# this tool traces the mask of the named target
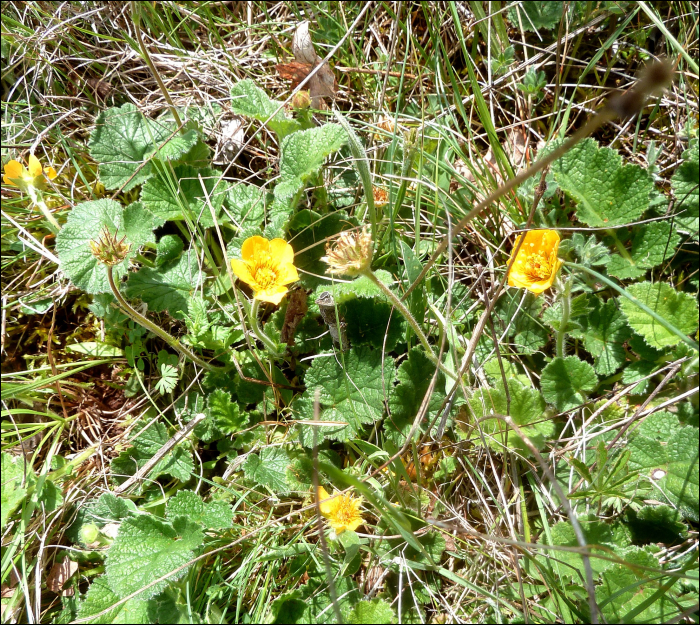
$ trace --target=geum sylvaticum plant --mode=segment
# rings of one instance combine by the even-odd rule
[[[291,115],[250,80],[238,81],[231,92],[233,112],[267,124],[279,147],[279,177],[264,187],[228,179],[212,165],[197,114],[178,127],[169,116],[150,120],[130,103],[100,113],[88,144],[104,187],[134,201],[98,199],[73,206],[55,241],[62,272],[92,299],[91,312],[108,321],[108,339],[124,350],[134,388],[147,389],[151,375],[165,401],[150,406],[174,415],[179,428],[198,421],[190,433],[146,471],[147,463],[169,442],[171,431],[148,411],[131,444],[111,461],[112,487],[144,470],[133,496],[155,504],[142,510],[130,499],[107,492],[80,512],[75,540],[88,550],[107,548],[103,575],[92,582],[77,616],[90,619],[106,606],[137,599],[151,608],[181,601],[180,581],[194,563],[245,539],[229,501],[244,483],[246,505],[256,510],[289,497],[293,509],[273,522],[312,526],[315,508],[323,519],[320,541],[304,536],[306,551],[280,551],[279,559],[314,555],[307,583],[275,600],[274,613],[318,599],[321,613],[332,605],[348,614],[363,595],[354,576],[366,556],[390,573],[403,574],[405,562],[416,562],[426,589],[451,572],[440,565],[447,542],[424,519],[438,520],[446,504],[421,498],[464,471],[454,449],[481,448],[517,473],[527,463],[557,485],[546,497],[565,512],[546,532],[534,531],[523,495],[522,537],[561,547],[578,611],[589,614],[614,603],[616,569],[629,553],[648,569],[658,564],[651,550],[634,546],[617,519],[609,525],[587,515],[591,501],[599,512],[630,510],[643,515],[652,492],[666,503],[662,513],[672,526],[698,520],[696,491],[684,487],[697,477],[697,459],[689,442],[697,431],[673,414],[661,411],[630,437],[627,453],[608,458],[606,431],[623,407],[598,404],[622,381],[646,392],[648,379],[671,360],[687,379],[697,374],[697,305],[693,295],[663,280],[646,280],[697,227],[697,210],[689,204],[673,223],[652,217],[655,183],[649,172],[586,136],[615,115],[637,113],[661,78],[614,101],[569,141],[555,141],[540,159],[450,223],[453,238],[495,202],[549,165],[560,202],[520,220],[509,255],[494,258],[495,283],[478,305],[444,306],[450,294],[432,267],[450,243],[418,228],[433,254],[394,226],[404,206],[390,201],[409,192],[406,179],[398,189],[375,179],[363,141],[339,112],[338,123],[312,124],[308,112]],[[542,458],[560,430],[578,420],[601,432],[595,446],[555,456],[556,475],[575,474],[584,486],[571,496]],[[324,166],[329,158],[351,158],[362,197],[352,210],[334,208],[341,186]],[[28,170],[5,166],[6,181],[29,193],[44,175],[31,156]],[[221,498],[208,501],[186,485],[204,471]],[[396,135],[406,175],[412,174],[417,141]],[[555,577],[550,560],[537,554],[532,566],[543,573],[532,584]],[[616,556],[605,561],[578,554],[595,543]],[[685,169],[671,181],[676,195],[691,186]],[[568,238],[567,202],[575,222],[589,228]],[[431,465],[421,459],[432,438],[441,448]],[[334,319],[348,340],[332,342],[328,330]],[[686,152],[685,163],[697,169],[696,141]],[[238,531],[215,546],[211,533]],[[13,485],[20,479],[19,466],[8,460]],[[331,483],[358,492],[327,493]],[[324,319],[317,300],[334,313]],[[615,480],[601,477],[612,464]],[[194,453],[201,444],[208,460]],[[487,321],[499,329],[487,335]]]

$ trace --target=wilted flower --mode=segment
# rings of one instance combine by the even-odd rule
[[[557,255],[560,239],[558,232],[551,230],[538,230],[526,232],[522,243],[508,275],[508,285],[527,289],[534,293],[539,294],[551,287],[562,262],[558,260]],[[523,235],[520,235],[516,241],[511,256],[511,261],[516,250]]]
[[[97,240],[90,240],[89,243],[92,253],[98,260],[107,265],[113,266],[122,262],[126,257],[130,248],[130,244],[125,242],[127,236],[117,239],[116,232],[113,236],[105,226],[102,231],[100,238]]]
[[[57,174],[53,167],[48,166],[42,169],[42,165],[37,157],[31,154],[28,159],[28,167],[26,168],[22,164],[15,160],[10,160],[4,167],[3,183],[18,187],[24,191],[28,187],[41,188],[44,183],[44,175],[51,180],[55,179]]]
[[[388,193],[385,188],[378,187],[373,185],[373,196],[375,207],[380,208],[388,204]]]
[[[336,534],[339,534],[346,530],[354,531],[365,522],[362,517],[360,508],[363,501],[362,497],[354,497],[344,494],[337,494],[331,498],[327,491],[320,485],[317,493],[319,504],[321,514],[325,517]]]
[[[234,274],[253,289],[255,299],[278,305],[288,290],[287,285],[299,280],[297,269],[293,264],[294,252],[290,244],[283,240],[278,238],[271,240],[258,236],[247,238],[241,249],[242,260],[231,259],[231,266]]]
[[[369,268],[372,255],[372,240],[368,227],[364,226],[361,232],[357,233],[348,231],[341,233],[335,245],[327,244],[326,249],[326,255],[320,259],[327,263],[331,274],[342,274],[354,276]]]
[[[393,118],[385,116],[378,122],[377,127],[380,130],[390,134],[394,132],[396,126]],[[381,139],[384,133],[375,133],[374,137],[377,140]]]

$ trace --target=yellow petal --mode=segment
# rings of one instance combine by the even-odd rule
[[[254,279],[250,271],[248,264],[243,261],[235,259],[230,260],[232,270],[235,275],[242,281],[249,285],[256,284]]]
[[[324,502],[323,500],[329,499],[330,496],[323,486],[319,486],[317,494],[317,497],[320,503],[320,512],[325,516],[331,514],[334,508],[333,501],[331,500]]]
[[[269,241],[262,237],[258,236],[254,236],[246,239],[241,248],[241,255],[243,260],[252,260],[257,252],[269,252]]]
[[[256,291],[254,297],[258,300],[278,305],[289,290],[286,287],[281,285],[276,285],[262,290]]]
[[[42,174],[42,167],[40,162],[38,158],[31,153],[28,160],[28,169],[29,173],[32,178],[36,178]]]
[[[293,264],[289,263],[288,264],[281,266],[279,272],[277,279],[280,285],[285,285],[299,280],[298,272],[296,268]]]
[[[18,186],[11,179],[20,179],[23,177],[23,173],[25,169],[22,164],[15,160],[11,160],[6,164],[4,166],[4,174],[3,181],[7,184],[13,186]]]
[[[51,180],[53,180],[57,177],[57,173],[53,167],[49,166],[48,166],[44,168],[44,172],[47,177]]]
[[[292,246],[282,239],[278,238],[269,241],[269,251],[272,257],[279,263],[293,263],[294,253]]]

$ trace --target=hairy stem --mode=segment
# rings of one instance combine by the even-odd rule
[[[571,294],[572,278],[565,279],[565,280],[561,294],[561,299],[562,311],[559,328],[556,333],[556,353],[557,357],[563,358],[565,353],[565,347],[566,327],[569,321],[571,305]]]
[[[114,280],[113,273],[113,266],[107,265],[107,274],[110,287],[122,310],[126,314],[134,321],[163,340],[171,347],[182,355],[208,371],[220,370],[223,368],[214,366],[203,360],[181,344],[178,340],[135,310],[126,300],[121,294]]]
[[[367,268],[362,273],[376,285],[386,296],[410,325],[426,351],[427,357],[446,375],[453,379],[456,379],[456,375],[442,364],[435,355],[427,339],[420,326],[407,308],[399,298],[385,285],[380,281],[371,269]]]
[[[275,344],[264,332],[259,324],[258,315],[260,303],[260,300],[254,299],[250,307],[249,316],[250,325],[257,338],[264,344],[267,349],[274,357],[278,357],[282,355],[278,350]]]

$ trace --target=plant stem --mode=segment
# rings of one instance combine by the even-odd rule
[[[49,223],[51,229],[56,235],[61,229],[61,227],[56,219],[52,214],[36,188],[30,185],[28,185],[27,191],[32,201],[40,210]]]
[[[442,364],[435,355],[427,339],[420,326],[407,308],[395,294],[385,285],[381,282],[369,267],[361,272],[376,285],[380,289],[406,320],[413,330],[423,346],[429,359],[446,375],[453,379],[456,379],[456,375]]]
[[[257,338],[264,344],[267,349],[275,358],[283,355],[278,352],[277,347],[273,341],[266,335],[260,326],[258,318],[258,313],[260,304],[260,300],[254,299],[250,307],[249,316],[251,327]]]
[[[564,284],[563,289],[561,292],[561,298],[562,312],[560,320],[559,329],[556,333],[556,353],[557,357],[563,358],[565,353],[565,347],[566,327],[569,321],[571,305],[571,294],[572,278],[566,278]]]
[[[201,359],[184,346],[179,341],[164,330],[136,311],[126,300],[121,294],[116,285],[113,275],[113,266],[107,265],[107,274],[110,287],[122,310],[126,314],[134,321],[163,340],[171,347],[187,358],[208,371],[222,370],[224,368],[214,366]]]

